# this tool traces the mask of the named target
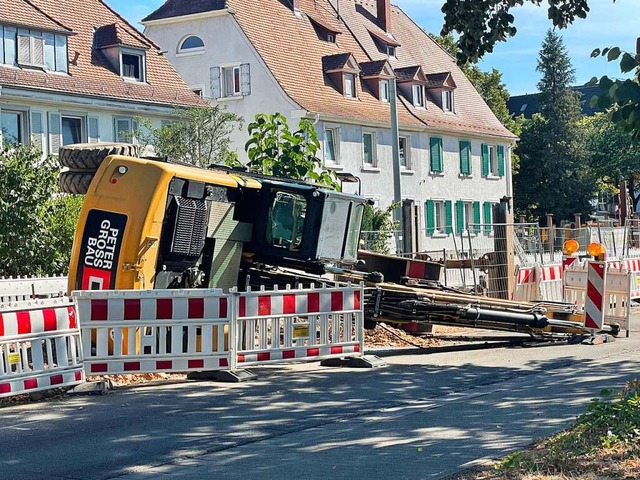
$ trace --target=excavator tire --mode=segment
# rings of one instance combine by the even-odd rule
[[[58,183],[60,191],[64,193],[79,194],[86,194],[90,184],[94,176],[95,172],[73,171],[62,171],[58,177]]]
[[[139,146],[125,143],[88,143],[84,144],[74,144],[61,147],[58,156],[60,165],[76,171],[95,171],[106,157],[110,155],[120,155],[136,157],[139,155]]]

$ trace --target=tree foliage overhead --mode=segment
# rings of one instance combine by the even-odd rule
[[[573,69],[561,37],[549,29],[542,46],[537,69],[542,75],[538,86],[541,90],[540,103],[541,114],[536,115],[525,124],[516,150],[520,158],[520,169],[514,180],[515,207],[518,213],[540,221],[549,213],[553,214],[556,221],[573,218],[574,213],[580,213],[586,218],[592,209],[590,202],[594,195],[595,181],[593,172],[589,167],[581,125],[581,109],[578,97],[569,87],[574,80]]]
[[[153,146],[156,155],[169,157],[178,161],[204,167],[214,164],[228,164],[236,158],[236,154],[230,150],[230,133],[242,127],[243,119],[238,115],[225,109],[227,108],[219,105],[211,108],[176,108],[177,120],[156,128],[148,118],[138,118],[140,126],[135,136],[143,146]]]
[[[525,4],[532,4],[537,6],[548,5],[548,17],[556,27],[565,28],[577,18],[586,18],[589,11],[588,0],[445,0],[442,9],[444,16],[444,23],[441,35],[447,35],[456,31],[460,36],[458,42],[460,49],[457,56],[460,65],[470,61],[474,62],[486,54],[492,52],[496,43],[505,41],[516,34],[512,9]]]
[[[324,167],[321,159],[316,156],[320,146],[313,123],[307,119],[301,119],[297,130],[292,133],[285,116],[279,113],[271,114],[257,114],[254,121],[247,125],[250,137],[245,146],[249,159],[248,167],[252,171],[267,175],[305,180],[335,188],[339,188],[335,172]]]

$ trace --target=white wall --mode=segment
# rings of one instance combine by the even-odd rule
[[[251,94],[245,97],[241,96],[221,99],[211,103],[225,105],[230,110],[244,117],[244,124],[241,131],[236,131],[231,135],[232,147],[238,154],[241,161],[248,161],[243,147],[248,139],[246,127],[253,119],[257,113],[267,113],[272,114],[278,112],[290,118],[291,112],[300,108],[285,95],[249,42],[237,23],[231,15],[226,15],[180,22],[146,26],[144,33],[165,51],[165,55],[185,81],[192,88],[203,88],[205,98],[211,98],[210,67],[249,63],[251,74]],[[190,35],[195,35],[202,39],[204,46],[204,52],[177,53],[183,39]]]

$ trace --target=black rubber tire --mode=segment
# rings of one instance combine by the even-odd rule
[[[110,155],[121,155],[135,157],[139,157],[139,146],[137,145],[122,143],[88,143],[84,144],[75,144],[64,146],[60,148],[58,157],[60,165],[78,171],[95,171],[106,157]]]
[[[96,172],[72,171],[64,171],[59,174],[58,179],[59,190],[64,193],[79,194],[86,194],[90,184]]]

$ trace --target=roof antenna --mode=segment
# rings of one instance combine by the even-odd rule
[[[338,19],[341,19],[340,14],[340,0],[336,0],[336,4],[337,16]]]

